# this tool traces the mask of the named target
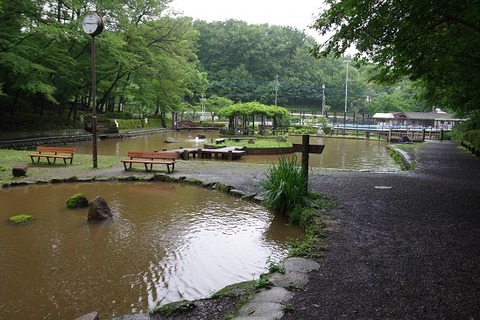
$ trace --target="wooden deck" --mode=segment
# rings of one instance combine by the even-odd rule
[[[197,149],[193,148],[188,148],[172,150],[179,153],[181,159],[186,160],[191,158],[206,159],[214,159],[233,160],[237,160],[241,159],[242,155],[246,155],[246,151],[241,147],[222,147],[218,148],[201,148]]]

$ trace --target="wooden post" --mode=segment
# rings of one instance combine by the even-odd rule
[[[302,135],[302,175],[304,176],[305,180],[305,184],[304,188],[307,193],[308,189],[308,178],[309,158],[309,135]]]

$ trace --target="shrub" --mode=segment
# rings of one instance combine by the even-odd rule
[[[469,130],[471,131],[467,131],[465,135],[465,138],[469,144],[477,149],[480,149],[480,130]]]
[[[288,159],[281,157],[278,166],[272,165],[266,173],[266,180],[263,185],[263,186],[266,191],[266,195],[264,201],[264,205],[268,208],[274,211],[287,216],[291,219],[290,214],[296,207],[303,207],[306,201],[305,194],[305,187],[307,184],[307,179],[303,174],[302,169],[299,165],[295,154],[292,158]]]

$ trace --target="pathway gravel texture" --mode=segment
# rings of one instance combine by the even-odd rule
[[[295,294],[291,302],[294,309],[281,319],[480,319],[480,159],[464,151],[454,142],[429,142],[413,156],[418,164],[417,169],[408,173],[384,173],[350,172],[318,173],[310,178],[311,188],[336,200],[342,205],[327,216],[331,226],[328,250],[319,270],[310,273],[310,280],[305,289]]]

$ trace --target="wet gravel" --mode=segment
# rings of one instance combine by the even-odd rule
[[[334,226],[330,233],[330,244],[320,270],[311,274],[310,281],[305,290],[295,294],[292,302],[293,308],[283,319],[480,319],[480,159],[461,150],[453,142],[430,142],[414,156],[419,166],[412,173],[377,173],[351,172],[319,173],[310,178],[311,188],[337,200],[342,206],[329,213],[328,218]]]

